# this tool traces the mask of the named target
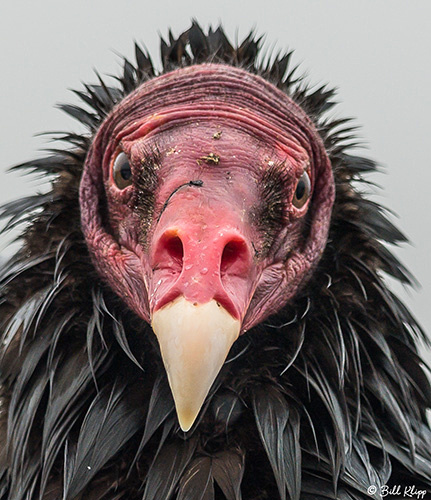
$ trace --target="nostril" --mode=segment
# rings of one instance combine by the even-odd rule
[[[172,236],[164,239],[164,249],[166,253],[172,260],[176,264],[182,266],[183,258],[184,253],[183,246],[181,239],[177,236]]]
[[[247,247],[244,241],[240,240],[232,240],[227,243],[224,248],[222,255],[220,267],[221,275],[223,275],[227,273],[231,274],[235,274],[243,272],[247,268],[248,260],[247,256],[248,254]]]
[[[152,265],[153,269],[163,270],[167,270],[172,274],[177,274],[181,273],[183,262],[183,255],[184,253],[182,240],[178,235],[178,231],[168,230],[159,238],[152,254]]]

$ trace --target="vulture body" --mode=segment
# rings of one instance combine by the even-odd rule
[[[188,31],[161,43],[163,70],[157,74],[148,55],[136,45],[136,64],[124,60],[124,72],[114,89],[101,80],[78,94],[87,108],[66,105],[62,108],[87,126],[88,134],[60,133],[57,138],[68,146],[16,167],[52,177],[52,190],[10,203],[2,208],[7,230],[21,225],[22,248],[1,270],[0,453],[0,499],[217,500],[402,498],[407,487],[420,499],[431,492],[431,434],[425,411],[431,404],[431,389],[415,344],[425,336],[413,317],[382,280],[383,272],[408,285],[413,278],[384,245],[406,241],[380,207],[362,194],[363,176],[377,169],[373,161],[348,152],[355,141],[349,121],[327,119],[334,92],[325,87],[310,90],[289,66],[290,53],[264,64],[258,62],[259,42],[251,35],[235,48],[220,29],[205,34],[195,22]]]

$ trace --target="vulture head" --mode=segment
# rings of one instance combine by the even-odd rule
[[[243,69],[212,63],[178,69],[145,82],[113,110],[97,132],[87,155],[80,190],[82,228],[96,268],[132,311],[151,325],[158,339],[182,429],[189,430],[232,345],[239,336],[281,309],[307,281],[325,247],[334,195],[334,181],[329,160],[315,126],[303,111],[284,93],[258,75],[252,75]]]
[[[422,496],[431,490],[430,432],[425,411],[431,404],[431,389],[415,344],[426,337],[410,313],[384,283],[383,272],[409,285],[413,278],[384,245],[406,240],[387,218],[384,209],[364,196],[363,176],[376,169],[375,162],[348,152],[355,141],[350,120],[328,118],[334,91],[325,87],[311,88],[289,67],[290,53],[258,63],[259,41],[251,34],[237,47],[232,46],[221,28],[204,33],[195,22],[188,31],[161,43],[163,70],[155,71],[149,55],[136,45],[136,64],[126,60],[118,86],[109,86],[102,80],[77,93],[87,107],[63,105],[64,110],[87,126],[87,134],[60,133],[55,138],[69,146],[51,150],[51,155],[16,167],[52,176],[52,190],[4,206],[5,231],[21,224],[22,249],[3,267],[0,277],[1,346],[0,371],[0,500],[106,499],[179,500],[347,499],[382,498],[391,487],[414,485]]]

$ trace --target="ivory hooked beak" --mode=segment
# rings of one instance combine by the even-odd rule
[[[214,300],[208,302],[204,304],[194,304],[181,296],[155,312],[152,319],[152,328],[158,339],[164,364],[173,396],[180,426],[183,431],[188,431],[192,426],[215,379],[225,361],[231,347],[239,335],[241,325],[239,320],[232,317],[230,313]]]

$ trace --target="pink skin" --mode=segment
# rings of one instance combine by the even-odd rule
[[[253,207],[259,203],[258,179],[259,171],[269,153],[269,148],[259,143],[254,137],[219,123],[200,120],[198,124],[192,123],[129,142],[126,137],[122,142],[123,148],[133,158],[139,158],[143,151],[148,151],[155,141],[163,146],[159,175],[163,180],[156,197],[156,212],[159,218],[150,235],[149,259],[153,272],[149,277],[147,288],[149,292],[150,312],[154,312],[180,295],[193,302],[204,303],[214,298],[236,318],[243,319],[265,263],[254,258],[253,244],[258,249],[261,245],[261,236],[250,220]],[[271,151],[271,158],[277,162],[286,161],[286,155]],[[177,187],[186,184],[191,180],[200,180],[203,186],[185,186],[175,192]],[[218,157],[217,164],[207,158],[210,151]],[[222,129],[223,133],[216,142],[212,136]],[[297,174],[293,167],[290,173],[286,167],[286,175],[290,174],[295,178]],[[303,168],[298,164],[297,168],[302,174]],[[167,206],[163,209],[164,203],[169,199]]]
[[[321,255],[326,239],[334,193],[331,169],[320,140],[309,119],[288,97],[261,78],[232,67],[210,64],[181,69],[145,83],[118,106],[102,125],[89,152],[81,185],[81,202],[83,230],[96,267],[122,299],[144,320],[149,321],[154,312],[181,295],[192,302],[205,303],[214,298],[242,323],[243,332],[281,308],[305,281]],[[157,184],[151,221],[144,227],[134,203],[135,184],[119,190],[112,177],[112,164],[121,149],[127,154],[136,180],[143,163],[152,151],[158,151]],[[263,252],[265,235],[255,219],[260,202],[262,174],[273,164],[282,165],[286,188],[284,221],[269,251]],[[310,174],[314,194],[301,209],[291,204],[297,182],[305,170]],[[310,228],[306,242],[300,235],[308,211]],[[104,188],[106,193],[107,215],[100,214]],[[198,186],[189,181],[200,181]]]

